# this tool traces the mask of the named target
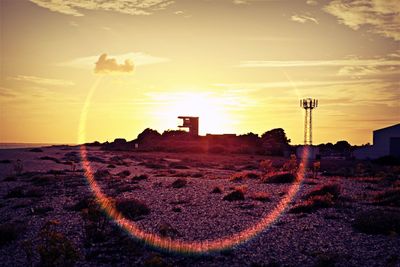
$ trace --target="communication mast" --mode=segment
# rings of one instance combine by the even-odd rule
[[[304,134],[304,145],[308,145],[311,146],[312,144],[312,110],[318,106],[318,99],[306,98],[301,100],[300,101],[300,107],[304,108],[305,110],[305,115]]]

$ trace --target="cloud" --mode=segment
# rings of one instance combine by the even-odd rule
[[[165,58],[157,57],[141,52],[134,52],[130,53],[115,55],[110,55],[108,56],[118,62],[124,62],[128,59],[135,63],[135,67],[140,66],[161,63],[169,61],[169,59]],[[73,60],[57,64],[57,66],[69,67],[87,69],[93,69],[93,63],[99,61],[99,56],[89,56],[85,57],[74,59]]]
[[[338,18],[338,21],[354,30],[358,30],[361,26],[367,26],[370,31],[395,40],[400,40],[400,5],[398,0],[334,0],[322,9],[326,12]]]
[[[270,68],[279,67],[326,67],[349,66],[400,66],[400,60],[380,59],[353,59],[349,59],[337,60],[311,60],[279,61],[257,60],[242,61],[237,67],[247,68],[264,67],[272,67]]]
[[[94,68],[95,73],[100,73],[104,74],[109,73],[128,73],[133,72],[134,68],[133,62],[127,58],[124,62],[124,64],[118,64],[115,58],[107,58],[107,54],[105,54],[105,53],[100,56],[98,60],[95,64],[95,70]]]
[[[291,20],[297,22],[301,23],[305,23],[309,21],[316,23],[314,24],[319,24],[317,19],[314,18],[310,16],[306,15],[292,15],[291,18]]]
[[[29,0],[33,3],[41,7],[51,10],[51,11],[73,16],[85,16],[80,10],[89,10],[110,11],[117,12],[125,14],[134,15],[149,15],[158,10],[164,9],[175,2],[172,0],[110,0],[106,1],[102,0],[36,0]]]
[[[233,0],[233,3],[239,5],[244,4],[248,4],[248,0]]]
[[[75,84],[71,81],[55,79],[52,79],[34,76],[20,75],[18,75],[14,77],[9,77],[9,79],[24,82],[28,82],[42,85],[59,86],[72,86]]]
[[[315,0],[308,0],[305,2],[309,5],[313,5],[312,6],[318,5],[318,2]]]

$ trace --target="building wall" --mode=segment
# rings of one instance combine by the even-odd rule
[[[396,138],[400,137],[400,124],[398,124],[393,126],[373,131],[373,144],[372,146],[360,148],[354,151],[353,155],[358,159],[374,159],[392,154],[395,155],[400,153],[398,150],[394,151],[393,148],[394,147],[392,143],[395,142]],[[392,151],[390,150],[392,146]]]
[[[400,124],[399,126],[381,129],[373,132],[373,144],[377,153],[383,155],[389,155],[390,153],[390,138],[393,137],[400,137]]]

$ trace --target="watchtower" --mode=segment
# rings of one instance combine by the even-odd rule
[[[183,120],[182,125],[178,126],[180,128],[188,128],[189,130],[189,134],[192,136],[198,136],[199,134],[199,117],[183,116],[179,116],[178,118]]]

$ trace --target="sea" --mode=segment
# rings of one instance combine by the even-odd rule
[[[60,145],[75,145],[73,144],[66,144],[48,143],[0,143],[0,149],[8,149],[25,148],[29,148],[42,147]]]

